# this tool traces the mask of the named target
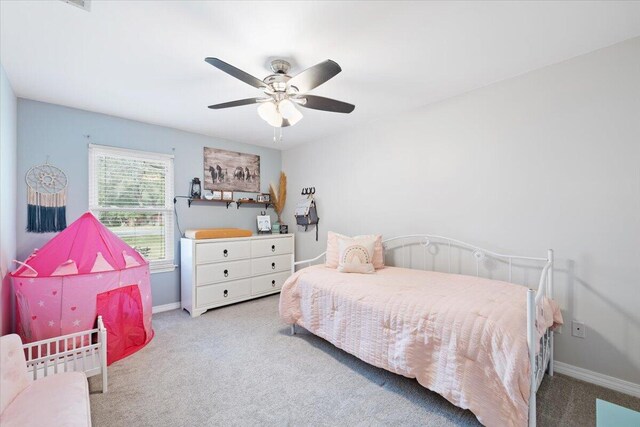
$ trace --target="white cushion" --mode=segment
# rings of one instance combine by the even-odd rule
[[[21,340],[19,336],[15,334],[10,334],[0,337],[0,413],[2,413],[17,396],[29,385],[30,381],[27,370],[24,352]]]
[[[62,427],[91,426],[88,383],[86,376],[83,372],[68,372],[49,376],[34,381],[16,397],[0,416],[0,426],[5,427]]]

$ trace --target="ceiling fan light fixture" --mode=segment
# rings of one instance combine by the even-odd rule
[[[282,125],[283,119],[282,115],[278,112],[278,108],[274,102],[263,102],[258,108],[258,112],[259,116],[269,124],[274,127],[281,127]]]
[[[294,114],[287,118],[284,119],[287,120],[289,124],[289,126],[292,126],[299,122],[303,117],[302,113],[300,113],[296,108],[295,110],[295,114]]]
[[[278,102],[278,110],[282,116],[290,121],[292,120],[299,121],[302,117],[302,113],[297,109],[295,105],[290,99],[284,99]]]
[[[217,58],[207,57],[206,62],[233,77],[255,88],[262,90],[267,97],[260,97],[244,99],[212,105],[207,108],[216,110],[259,103],[258,110],[258,115],[271,126],[280,128],[294,125],[302,119],[304,115],[298,110],[299,105],[305,108],[338,113],[350,113],[354,110],[355,105],[320,96],[308,95],[307,93],[326,82],[342,71],[340,66],[332,60],[327,60],[313,66],[291,77],[288,73],[290,65],[287,61],[277,59],[271,62],[272,69],[275,74],[270,75],[261,80]]]

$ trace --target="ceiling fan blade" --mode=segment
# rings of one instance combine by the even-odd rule
[[[256,88],[263,89],[268,87],[264,82],[253,76],[217,58],[208,57],[204,60],[213,66],[230,75]]]
[[[303,71],[291,78],[288,82],[288,86],[294,86],[298,89],[299,93],[305,93],[315,88],[329,80],[342,71],[341,70],[340,66],[335,62],[331,60],[326,60]]]
[[[295,99],[300,106],[307,108],[340,113],[351,113],[355,109],[355,105],[333,99],[311,95],[305,95]]]
[[[253,104],[269,100],[271,98],[249,98],[245,99],[227,102],[208,106],[208,108],[213,109],[221,109],[240,106]]]

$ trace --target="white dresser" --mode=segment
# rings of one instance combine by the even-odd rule
[[[279,292],[286,279],[293,273],[294,253],[294,234],[278,234],[237,238],[196,240],[185,238],[181,238],[181,308],[188,310],[192,317],[197,317],[209,309]]]

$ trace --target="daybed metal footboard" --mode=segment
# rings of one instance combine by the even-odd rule
[[[534,262],[541,271],[536,291],[530,288],[527,293],[526,305],[527,309],[527,341],[529,350],[530,370],[530,389],[528,426],[536,427],[536,394],[544,376],[545,370],[551,377],[554,371],[553,362],[553,331],[547,329],[538,341],[536,319],[539,306],[542,311],[542,301],[545,296],[553,299],[553,250],[549,249],[546,257],[527,257],[515,255],[506,255],[494,252],[454,239],[435,235],[417,234],[394,237],[384,240],[383,244],[385,249],[385,263],[387,259],[387,251],[401,249],[401,267],[413,268],[415,255],[410,252],[406,255],[406,248],[413,246],[422,246],[424,263],[423,269],[427,270],[427,251],[431,248],[437,248],[436,254],[443,245],[447,250],[447,258],[448,272],[453,274],[454,255],[453,251],[462,249],[473,252],[471,265],[475,267],[475,276],[480,276],[482,262],[490,258],[503,263],[507,266],[508,275],[506,279],[509,283],[514,283],[514,270],[517,262]],[[326,260],[326,251],[314,258],[294,262],[294,266],[309,266],[317,262]],[[459,267],[457,272],[462,273],[462,262],[457,259]],[[295,334],[295,323],[291,328],[291,335]]]

